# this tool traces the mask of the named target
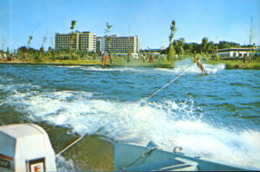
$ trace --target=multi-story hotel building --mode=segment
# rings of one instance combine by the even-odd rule
[[[140,47],[139,36],[125,36],[113,35],[112,34],[111,39],[109,43],[109,38],[104,36],[105,37],[97,37],[97,52],[108,51],[116,52],[121,53],[138,53],[140,49]]]
[[[72,48],[78,50],[85,50],[97,52],[102,52],[106,51],[109,52],[109,51],[121,53],[138,53],[140,49],[140,47],[139,36],[125,36],[113,35],[111,36],[111,40],[109,42],[109,37],[104,36],[102,37],[96,37],[96,35],[91,32],[80,32],[76,31],[78,32],[64,34],[58,33],[56,33],[55,38],[55,49]]]
[[[81,50],[96,51],[96,35],[91,32],[76,32],[74,33],[64,34],[56,33],[55,38],[55,49],[72,48],[77,50]]]

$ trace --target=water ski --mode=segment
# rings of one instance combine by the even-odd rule
[[[106,65],[103,65],[103,67],[110,67],[112,65],[108,64],[104,64]]]
[[[202,75],[208,75],[206,71],[202,71]]]
[[[209,75],[213,73],[212,71],[208,73],[206,72],[202,72],[202,75]]]
[[[205,76],[209,74],[206,72],[202,72],[201,75],[205,75]],[[210,74],[210,73],[209,73]]]

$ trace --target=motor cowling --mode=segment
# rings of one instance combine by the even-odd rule
[[[0,171],[13,171],[26,172],[49,171],[56,171],[55,154],[50,142],[49,138],[47,134],[40,126],[33,124],[14,124],[8,125],[0,126]]]

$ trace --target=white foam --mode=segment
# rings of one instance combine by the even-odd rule
[[[80,170],[76,168],[74,164],[72,159],[67,160],[63,157],[60,155],[56,158],[56,160],[58,171],[65,171],[63,172],[72,171],[77,171]]]
[[[59,68],[80,68],[81,66],[74,65],[72,66],[56,66]],[[50,67],[50,66],[49,65],[49,67]]]
[[[102,71],[100,72],[104,71],[102,72],[111,71],[137,71],[137,69],[133,68],[129,67],[131,68],[125,67],[107,67],[109,68],[103,67],[97,67],[91,66],[89,67],[81,67],[82,70],[89,71]]]
[[[190,59],[183,59],[185,60],[178,61],[175,65],[175,67],[173,71],[177,73],[184,72],[182,71],[187,70],[186,74],[187,73],[193,74],[192,73],[196,74],[201,73],[201,71],[197,66],[197,65],[192,63],[194,62]],[[225,65],[223,64],[217,64],[215,65],[211,64],[203,63],[203,65],[207,73],[214,73],[225,70]]]
[[[191,59],[185,59],[180,61],[179,61],[176,63],[174,68],[155,68],[154,70],[166,73],[175,75],[178,74],[182,73],[182,72],[186,71],[185,74],[201,74],[201,70],[198,68],[196,64],[195,65]],[[208,74],[213,74],[225,70],[225,64],[217,64],[215,65],[211,64],[203,63],[203,65],[205,69]]]
[[[54,125],[58,125],[66,127],[70,126],[73,132],[81,134],[85,133],[86,131],[90,134],[94,134],[97,132],[118,141],[137,143],[145,146],[151,140],[166,150],[171,151],[175,145],[183,147],[186,154],[223,161],[227,163],[241,164],[248,167],[260,167],[260,145],[258,141],[260,134],[258,131],[246,131],[239,132],[231,131],[223,126],[217,127],[207,122],[203,122],[202,118],[208,118],[204,115],[195,113],[195,107],[191,98],[185,102],[177,103],[173,100],[164,100],[161,102],[157,102],[141,105],[141,102],[117,102],[92,99],[92,93],[67,91],[59,91],[61,92],[45,93],[36,92],[29,94],[17,94],[9,99],[19,110],[29,114],[28,118],[37,121],[46,121]]]

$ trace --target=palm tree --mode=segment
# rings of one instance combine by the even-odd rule
[[[33,35],[29,36],[29,39],[27,43],[28,43],[28,45],[27,49],[31,48],[30,47],[31,41],[33,40],[33,36],[31,36]]]
[[[41,48],[44,52],[44,45],[47,39],[47,37],[45,35],[43,42],[42,48]]]
[[[73,42],[75,34],[74,35],[73,31],[77,22],[76,20],[72,20],[71,23],[71,27],[70,28],[72,32],[70,35],[71,41],[71,50],[72,48]]]
[[[70,29],[73,31],[77,21],[73,20],[71,21],[71,25]]]

